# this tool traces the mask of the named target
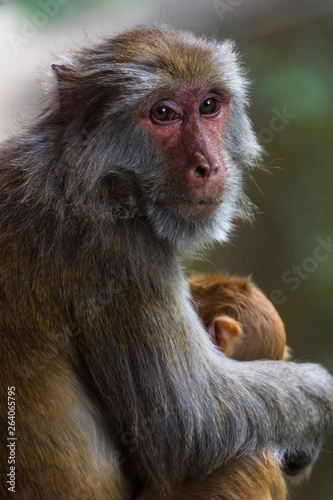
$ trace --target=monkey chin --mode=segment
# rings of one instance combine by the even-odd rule
[[[221,243],[226,242],[234,226],[234,220],[240,218],[241,212],[235,201],[228,198],[227,191],[224,196],[224,202],[221,204],[221,198],[206,198],[211,203],[196,206],[191,203],[187,203],[185,199],[175,201],[175,199],[161,202],[148,204],[148,209],[147,216],[154,229],[158,238],[169,243],[176,252],[184,255],[187,257],[210,246],[215,242]]]

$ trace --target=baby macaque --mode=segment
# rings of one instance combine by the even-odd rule
[[[240,361],[248,361],[261,359],[280,360],[289,358],[289,350],[286,346],[286,336],[283,323],[274,306],[258,287],[253,284],[248,279],[219,274],[201,274],[192,276],[189,280],[190,289],[198,313],[213,341],[227,356]]]

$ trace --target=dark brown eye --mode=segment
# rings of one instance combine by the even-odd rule
[[[170,108],[166,106],[162,106],[157,108],[152,112],[153,117],[157,120],[163,122],[175,120],[179,118],[179,115],[176,113]]]
[[[218,100],[214,98],[206,98],[201,104],[199,109],[201,114],[213,114],[217,112],[220,108],[222,103]]]

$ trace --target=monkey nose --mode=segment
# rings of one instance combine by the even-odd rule
[[[195,162],[193,162],[192,172],[195,177],[200,179],[204,179],[212,175],[216,174],[219,168],[219,163],[213,160],[209,159],[206,158],[200,155],[200,158],[199,156],[197,157]]]

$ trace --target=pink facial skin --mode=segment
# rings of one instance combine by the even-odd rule
[[[187,86],[178,90],[173,91],[172,96],[160,99],[150,104],[144,112],[141,118],[143,125],[151,135],[166,160],[166,174],[170,195],[170,207],[190,219],[211,212],[221,201],[226,175],[226,170],[223,160],[221,149],[221,142],[224,130],[224,123],[230,104],[230,97],[222,92],[205,88],[194,89]]]

